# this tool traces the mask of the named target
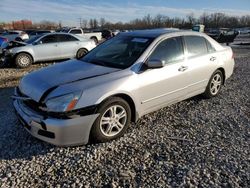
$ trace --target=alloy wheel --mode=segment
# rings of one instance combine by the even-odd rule
[[[215,74],[212,79],[210,86],[210,90],[213,95],[216,95],[219,91],[221,87],[222,81],[222,79],[220,74]]]
[[[112,137],[115,136],[121,132],[125,125],[127,120],[127,113],[125,109],[120,105],[113,105],[109,107],[103,114],[100,121],[100,129],[102,133],[103,134],[108,137]]]

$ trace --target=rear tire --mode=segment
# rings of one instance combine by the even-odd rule
[[[216,70],[211,77],[206,88],[205,93],[204,91],[203,96],[207,98],[211,98],[217,96],[219,93],[223,84],[224,79],[223,76],[222,72],[220,70]]]
[[[31,55],[30,55],[26,53],[19,53],[15,58],[15,63],[18,68],[24,68],[28,67],[33,63],[33,59],[32,59]]]
[[[88,50],[84,48],[80,48],[77,52],[76,54],[76,58],[79,59],[85,56],[86,53],[87,55],[88,51]]]
[[[92,37],[89,39],[91,39],[95,42],[96,46],[98,43],[98,39],[96,37]]]
[[[100,114],[94,123],[91,130],[90,137],[91,142],[97,143],[110,141],[120,137],[124,134],[131,121],[131,110],[129,105],[126,101],[121,98],[117,97],[112,97],[105,101],[101,104],[98,110],[99,115]]]

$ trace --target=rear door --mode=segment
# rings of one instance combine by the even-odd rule
[[[57,34],[52,34],[51,35],[47,35],[43,37],[33,46],[33,50],[35,55],[35,60],[38,61],[51,60],[58,59],[60,55],[60,50],[58,46]]]
[[[200,93],[204,91],[206,87],[211,76],[216,69],[217,65],[217,57],[215,49],[212,46],[204,37],[200,36],[184,36],[184,41],[186,48],[187,61],[188,73],[188,86],[189,84],[188,92],[188,96],[192,96]]]
[[[69,34],[59,34],[58,37],[58,45],[60,49],[60,57],[63,58],[71,58],[75,57],[77,52],[80,47],[80,45],[79,40],[75,37]]]

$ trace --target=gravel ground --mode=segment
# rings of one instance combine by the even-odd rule
[[[33,66],[28,70],[17,70],[10,68],[0,69],[0,102],[1,106],[0,113],[0,187],[133,187],[242,187],[250,187],[250,181],[250,103],[249,99],[250,79],[250,53],[249,49],[238,48],[234,50],[236,58],[236,65],[234,74],[227,82],[221,93],[218,97],[208,100],[199,97],[195,97],[147,115],[131,126],[123,137],[110,143],[73,147],[56,147],[33,138],[22,128],[17,120],[12,107],[10,96],[20,77],[30,71],[48,64],[38,64]]]

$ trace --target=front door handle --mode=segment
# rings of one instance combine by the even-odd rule
[[[183,72],[187,70],[188,68],[188,66],[181,66],[178,70],[178,71]]]
[[[212,57],[211,56],[210,61],[215,61],[216,59],[216,57]]]

